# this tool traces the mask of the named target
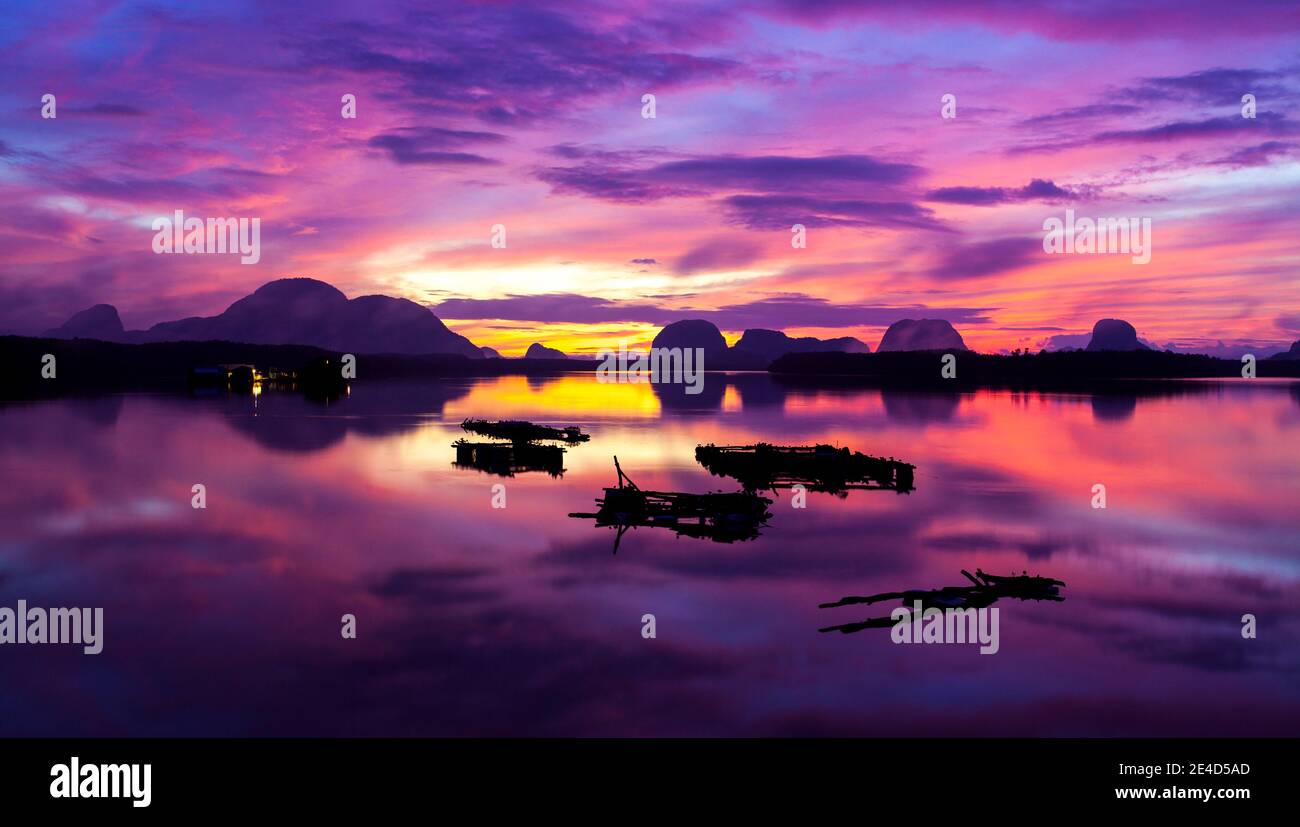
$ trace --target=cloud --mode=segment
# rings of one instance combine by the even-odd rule
[[[547,155],[574,161],[592,161],[611,166],[632,167],[638,164],[647,164],[661,161],[665,154],[665,150],[654,148],[612,150],[596,146],[572,143],[562,143],[548,147],[543,150]]]
[[[1278,329],[1293,335],[1300,334],[1300,313],[1295,314],[1286,314],[1277,316],[1274,320],[1274,323]]]
[[[74,310],[68,308],[83,309],[95,303],[96,290],[92,287],[70,282],[52,284],[46,283],[12,284],[0,280],[0,331],[22,335],[37,335],[45,329],[57,326],[68,320]]]
[[[1239,149],[1210,163],[1237,168],[1264,166],[1271,164],[1276,157],[1294,155],[1297,146],[1295,143],[1280,141],[1268,141],[1256,145]]]
[[[99,143],[109,160],[91,154],[85,162],[74,159],[74,152],[56,156],[42,152],[0,147],[0,156],[10,157],[16,171],[35,186],[100,199],[136,204],[166,204],[194,209],[215,199],[236,200],[265,194],[273,190],[281,175],[230,164],[224,155],[171,143],[163,145],[111,141]],[[220,163],[212,164],[212,158],[220,158]]]
[[[674,272],[680,275],[686,275],[702,271],[731,270],[743,267],[759,259],[762,251],[758,245],[748,241],[727,239],[715,239],[695,247],[685,253],[673,265]]]
[[[80,231],[79,222],[66,212],[44,209],[35,206],[13,205],[0,214],[0,233],[11,230],[14,234],[43,239],[71,241],[76,239]]]
[[[912,164],[883,161],[867,155],[856,154],[803,157],[770,155],[749,157],[733,155],[724,155],[669,162],[656,166],[646,173],[652,178],[710,190],[737,190],[767,192],[783,192],[787,191],[816,192],[856,190],[864,186],[903,184],[920,176],[925,170]]]
[[[268,185],[257,176],[246,176],[235,173],[221,174],[214,170],[194,174],[187,179],[131,176],[107,177],[79,170],[69,170],[65,173],[56,173],[50,180],[64,190],[91,197],[137,204],[192,204],[205,203],[214,198],[236,199],[269,191]]]
[[[982,278],[1022,268],[1034,262],[1042,253],[1042,239],[1035,237],[1008,237],[987,241],[955,245],[941,254],[936,263],[926,271],[928,275],[942,281],[951,281]]]
[[[1271,112],[1261,112],[1253,119],[1245,118],[1238,114],[1191,120],[1176,121],[1134,129],[1103,131],[1086,138],[1021,144],[1007,148],[1006,154],[1053,152],[1080,147],[1104,144],[1140,144],[1219,139],[1254,135],[1285,136],[1300,134],[1300,124],[1281,115]]]
[[[1050,202],[1086,197],[1084,193],[1065,189],[1048,180],[1034,179],[1022,188],[988,187],[949,187],[934,189],[926,194],[925,200],[957,204],[980,206],[990,206],[1007,203],[1030,201],[1046,201]]]
[[[919,305],[836,304],[822,298],[795,293],[763,297],[747,302],[723,305],[715,309],[669,306],[638,301],[621,301],[571,294],[515,295],[499,299],[450,299],[432,308],[441,319],[482,320],[499,319],[561,324],[642,323],[661,325],[683,318],[703,318],[729,331],[758,327],[770,328],[803,327],[844,328],[883,326],[909,316],[939,314],[956,324],[983,324],[988,322],[987,309],[966,307],[935,308]]]
[[[369,22],[340,31],[328,26],[304,33],[294,44],[300,55],[294,68],[317,72],[348,72],[372,78],[386,96],[413,111],[466,116],[497,125],[527,125],[565,117],[577,104],[631,90],[666,89],[729,76],[742,70],[744,64],[725,58],[690,54],[665,43],[661,33],[645,23],[605,9],[593,10],[576,5],[563,10],[526,5],[456,4],[418,15],[403,16],[400,22]]]
[[[371,146],[384,150],[395,163],[406,165],[490,165],[498,162],[480,155],[452,150],[475,143],[498,143],[505,140],[505,136],[498,133],[454,130],[429,127],[403,127],[371,137],[367,143]]]
[[[1277,38],[1300,30],[1300,17],[1289,4],[1262,0],[1205,0],[1192,4],[1174,0],[1150,0],[1138,7],[1125,0],[1098,0],[1085,4],[1051,2],[1039,3],[972,3],[967,0],[919,0],[904,5],[853,0],[821,0],[812,4],[803,0],[768,0],[756,4],[764,13],[805,26],[814,25],[828,26],[847,20],[864,20],[881,29],[900,28],[911,32],[920,16],[931,26],[976,26],[1000,32],[1015,33],[1029,32],[1048,39],[1064,42],[1156,40],[1160,42],[1236,36],[1254,40],[1266,34]]]
[[[692,189],[668,187],[634,172],[596,163],[567,167],[552,167],[537,171],[537,177],[551,186],[553,192],[599,199],[612,202],[637,204],[655,201],[665,198],[698,195],[702,194]]]
[[[878,202],[858,200],[831,200],[802,196],[768,195],[734,195],[723,200],[732,222],[753,229],[789,229],[795,222],[810,227],[846,226],[947,231],[946,227],[934,217],[929,209],[908,202]]]
[[[628,263],[647,266],[654,266],[659,264],[658,260],[654,258],[634,258]]]
[[[1135,104],[1126,104],[1106,103],[1104,104],[1092,104],[1059,110],[1054,112],[1027,118],[1020,123],[1030,127],[1072,124],[1082,121],[1115,116],[1125,116],[1143,112],[1143,108]]]
[[[946,533],[927,537],[921,541],[924,546],[941,551],[968,554],[978,552],[1001,552],[1010,551],[1024,555],[1030,561],[1048,561],[1055,555],[1068,552],[1087,553],[1092,551],[1091,544],[1086,539],[1077,537],[1059,537],[1046,533],[1024,536],[994,531]]]
[[[60,117],[70,114],[76,116],[99,117],[136,117],[146,115],[145,111],[131,105],[123,104],[98,103],[86,107],[68,106],[64,105],[58,108],[58,113]]]
[[[805,213],[824,215],[818,225],[881,223],[914,226],[926,218],[924,209],[907,217],[897,206],[862,199],[864,195],[887,194],[925,174],[921,167],[858,154],[799,157],[772,155],[753,156],[717,155],[670,161],[638,169],[625,157],[595,160],[568,167],[547,167],[536,172],[539,179],[551,185],[554,191],[625,203],[642,203],[676,197],[707,197],[732,193],[736,198],[764,196],[782,197],[787,208],[797,202],[791,198],[798,193]],[[768,226],[764,219],[746,220],[746,213],[766,211],[763,201],[732,201],[730,205],[742,224]],[[779,201],[768,201],[777,210]]]
[[[575,294],[552,293],[533,295],[515,295],[492,299],[448,299],[431,308],[439,318],[463,320],[498,319],[551,323],[596,324],[619,322],[645,322],[653,324],[664,324],[673,319],[675,312],[658,305],[618,301]]]
[[[1138,85],[1119,93],[1125,97],[1140,101],[1189,101],[1211,105],[1240,105],[1243,94],[1252,93],[1258,98],[1284,99],[1291,97],[1286,89],[1276,82],[1284,76],[1280,72],[1251,69],[1214,68],[1177,76],[1144,78]]]
[[[54,37],[20,38],[0,53],[0,73],[38,92],[13,105],[30,115],[0,136],[0,174],[8,176],[7,212],[26,205],[70,216],[71,227],[44,216],[15,216],[0,236],[4,276],[12,285],[71,283],[90,255],[113,261],[120,284],[71,307],[35,308],[57,322],[94,301],[111,301],[138,324],[218,309],[213,296],[236,298],[271,276],[305,268],[350,290],[445,297],[456,281],[484,266],[477,254],[454,243],[481,231],[484,216],[514,209],[546,233],[494,263],[520,276],[559,259],[603,263],[640,280],[614,284],[585,269],[565,289],[620,299],[670,317],[681,305],[757,300],[773,291],[802,291],[850,302],[869,289],[886,289],[875,302],[1007,303],[1009,318],[1037,328],[1090,316],[1100,300],[1095,285],[1061,277],[1064,260],[1011,272],[1006,286],[988,273],[1024,263],[1015,249],[975,248],[965,263],[949,251],[1037,228],[957,223],[995,210],[1085,196],[1087,181],[1108,194],[1127,187],[1158,216],[1177,216],[1185,243],[1129,297],[1162,342],[1180,333],[1178,318],[1202,319],[1218,335],[1267,340],[1274,316],[1298,311],[1285,287],[1289,194],[1281,176],[1221,175],[1227,170],[1295,162],[1298,74],[1292,38],[1300,13],[1242,2],[1236,15],[1160,0],[1152,10],[1060,3],[999,5],[920,1],[910,8],[832,0],[749,3],[714,7],[576,0],[564,5],[434,2],[426,13],[382,3],[340,14],[341,4],[325,3],[308,15],[249,10],[197,17],[127,5],[110,26],[89,26]],[[262,214],[268,277],[215,257],[153,258],[140,220],[181,207],[196,215]],[[810,227],[809,249],[787,261],[755,260],[776,268],[735,299],[698,284],[694,299],[674,291],[674,268],[694,269],[692,248],[716,235],[749,237],[775,255],[795,222]],[[1002,107],[981,120],[974,144],[940,128],[936,102],[893,108],[900,84],[971,86],[983,89],[962,111]],[[58,96],[73,131],[39,120],[40,67],[56,64],[85,81]],[[827,44],[886,31],[901,38],[898,60],[841,61]],[[1018,141],[1096,150],[1052,157],[1050,167],[998,156]],[[156,47],[138,60],[121,60],[124,32],[145,32]],[[36,6],[16,11],[16,31],[53,32]],[[340,121],[337,102],[344,91],[359,95],[361,120]],[[1259,119],[1238,117],[1244,90],[1259,96]],[[659,120],[640,119],[644,92],[659,94]],[[589,316],[627,315],[621,303],[580,307]],[[984,48],[1004,34],[1025,44],[1014,53]],[[1235,287],[1210,277],[1226,263],[1240,277]],[[1275,215],[1270,224],[1249,227],[1242,210]],[[436,293],[423,273],[434,265],[447,275]],[[410,264],[383,251],[428,250]],[[545,288],[523,282],[474,296]],[[794,309],[815,318],[832,312],[803,303]],[[1018,343],[1000,328],[989,348]],[[361,160],[367,176],[336,175]],[[1041,301],[1047,282],[1060,288],[1055,301]],[[630,228],[642,241],[617,252]],[[1151,50],[1133,39],[1159,35]]]
[[[1097,134],[1090,139],[1090,143],[1153,142],[1233,136],[1254,132],[1272,135],[1290,135],[1298,133],[1298,126],[1296,122],[1272,112],[1262,112],[1253,120],[1236,115],[1208,118],[1196,121],[1179,121],[1141,129],[1108,131]]]
[[[500,591],[483,585],[483,580],[493,573],[488,569],[480,567],[469,569],[441,568],[401,568],[393,570],[371,588],[371,594],[387,600],[402,600],[425,605],[433,604],[442,605],[485,602],[500,596]]]
[[[945,230],[928,209],[900,198],[896,189],[922,176],[925,170],[915,165],[884,160],[861,154],[841,154],[805,157],[776,155],[744,156],[729,154],[670,161],[638,168],[622,157],[538,170],[538,177],[552,186],[553,191],[623,203],[644,203],[670,198],[720,196],[730,222],[751,229],[787,229],[796,222],[812,228],[834,226]],[[567,157],[589,157],[582,149],[556,148]]]
[[[1058,334],[1047,337],[1040,345],[1041,349],[1051,351],[1081,349],[1086,348],[1092,337],[1091,332],[1075,334]]]
[[[748,302],[721,306],[715,311],[701,315],[724,329],[736,330],[758,327],[781,329],[788,327],[809,327],[842,328],[885,326],[901,319],[919,314],[940,315],[953,323],[980,324],[988,322],[985,309],[964,307],[933,308],[922,305],[897,306],[862,304],[836,304],[822,298],[798,294],[789,294],[763,298]]]

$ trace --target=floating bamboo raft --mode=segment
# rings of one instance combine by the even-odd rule
[[[561,477],[564,472],[563,464],[564,448],[556,445],[541,445],[529,443],[496,442],[492,443],[475,443],[463,438],[451,443],[456,450],[455,466],[511,478],[519,473],[544,472],[553,477]]]
[[[893,490],[903,494],[914,490],[915,466],[890,458],[879,458],[828,445],[804,446],[782,446],[760,443],[746,446],[730,446],[700,445],[695,450],[696,460],[713,474],[737,479],[747,491],[771,490],[802,485],[812,490],[841,494],[849,490],[862,489]]]
[[[492,421],[477,419],[467,419],[462,422],[462,428],[467,431],[498,439],[502,439],[517,443],[540,441],[560,441],[572,444],[589,441],[591,435],[583,433],[579,427],[573,426],[561,428],[539,425],[530,422],[510,420]]]

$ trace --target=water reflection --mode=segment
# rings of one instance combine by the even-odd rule
[[[903,617],[886,616],[855,622],[822,627],[818,631],[822,633],[836,631],[849,634],[871,628],[890,628],[902,622],[918,621],[931,610],[962,610],[987,608],[1004,598],[1024,600],[1062,602],[1065,598],[1060,595],[1060,588],[1066,585],[1063,581],[1037,575],[1031,576],[1027,574],[1006,576],[988,574],[977,568],[974,576],[964,569],[960,572],[971,584],[960,586],[947,586],[930,590],[915,589],[885,592],[868,596],[851,596],[818,605],[822,610],[852,605],[869,605],[888,600],[900,600],[906,612],[897,612]]]
[[[661,383],[647,384],[657,399],[664,413],[693,413],[717,411],[722,408],[727,391],[731,384],[730,380],[723,374],[709,374],[698,387],[685,384]]]
[[[1112,394],[1096,394],[1091,397],[1092,410],[1095,419],[1099,421],[1110,421],[1121,422],[1131,419],[1136,411],[1138,401],[1136,396]]]
[[[903,392],[891,390],[883,390],[880,395],[887,416],[892,420],[920,423],[939,423],[953,421],[959,406],[961,397],[958,393]]]
[[[981,391],[948,398],[866,388],[774,385],[769,377],[737,373],[722,380],[721,404],[682,416],[651,388],[570,375],[532,384],[518,376],[438,383],[357,384],[326,406],[271,390],[253,398],[137,396],[0,405],[0,461],[8,484],[0,501],[0,605],[103,606],[106,648],[93,658],[56,647],[0,647],[6,678],[0,693],[0,735],[1079,735],[1300,735],[1300,468],[1295,385],[1224,383],[1133,395],[1136,405],[1121,419],[1098,418],[1091,395]],[[869,456],[902,456],[918,470],[912,495],[810,496],[802,509],[787,492],[771,495],[760,537],[732,544],[698,541],[675,530],[635,530],[636,553],[609,554],[613,536],[567,514],[599,512],[592,498],[614,482],[614,454],[644,492],[708,493],[720,483],[693,459],[696,445],[848,445]],[[1046,570],[1069,584],[1069,611],[1004,611],[999,653],[984,657],[963,647],[895,647],[886,635],[812,636],[827,621],[817,602],[849,590],[871,596],[907,585],[940,584],[977,565],[988,571]],[[531,472],[506,479],[507,507],[494,509],[492,487],[504,479],[453,467],[454,443],[468,417],[579,424],[593,440],[565,454],[563,477]],[[339,638],[341,614],[358,616],[358,640]],[[641,616],[656,614],[658,638],[641,638]],[[1242,638],[1240,617],[1259,618],[1258,638]],[[207,509],[191,508],[193,484],[207,486]],[[1108,508],[1092,508],[1093,485],[1106,485]]]
[[[268,390],[255,396],[223,393],[201,402],[218,407],[226,416],[229,425],[268,449],[293,453],[320,451],[339,444],[351,433],[378,438],[416,429],[430,417],[439,417],[447,404],[468,394],[468,384],[392,381],[366,385],[364,390],[328,398],[299,392]]]
[[[560,477],[564,474],[563,461],[565,449],[557,445],[544,445],[522,442],[486,443],[460,439],[451,444],[456,448],[454,466],[506,477],[512,477],[518,474],[532,472],[543,472],[554,478]]]
[[[843,447],[826,445],[804,446],[782,446],[760,443],[747,446],[728,446],[702,445],[695,448],[695,459],[712,474],[736,479],[746,491],[772,491],[798,487],[803,490],[832,494],[844,498],[849,490],[892,490],[902,494],[914,490],[915,466],[890,458],[870,457]]]
[[[570,518],[594,519],[597,527],[612,527],[616,529],[613,551],[617,552],[625,533],[630,529],[639,527],[671,529],[676,535],[727,543],[756,539],[772,514],[767,510],[773,501],[749,491],[696,493],[692,492],[643,490],[626,475],[615,457],[616,486],[604,488],[603,496],[595,500],[599,510],[594,513],[570,512]]]

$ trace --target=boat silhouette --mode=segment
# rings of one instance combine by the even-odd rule
[[[603,497],[595,499],[599,509],[593,513],[569,513],[571,518],[594,519],[597,527],[615,527],[617,531],[614,544],[615,554],[627,529],[637,527],[671,528],[677,535],[728,543],[756,538],[772,514],[767,510],[773,501],[748,491],[699,493],[650,491],[641,489],[624,473],[615,456],[614,460],[618,486],[605,488]]]
[[[910,610],[918,601],[924,609],[979,609],[988,607],[1003,598],[1026,600],[1063,602],[1058,589],[1066,585],[1063,581],[1027,574],[1007,576],[988,574],[977,568],[974,576],[964,569],[960,571],[973,585],[967,586],[950,586],[928,590],[908,590],[865,596],[848,596],[834,602],[820,604],[819,608],[835,608],[850,605],[866,605],[897,599]],[[896,622],[892,617],[886,616],[853,623],[822,627],[819,632],[837,631],[847,634],[870,628],[889,628]]]
[[[831,493],[844,498],[849,490],[893,490],[899,493],[914,491],[915,466],[890,458],[874,457],[824,444],[812,446],[782,446],[760,443],[755,445],[733,446],[700,445],[695,450],[696,460],[712,474],[734,478],[748,491],[772,490],[802,485],[808,490]]]

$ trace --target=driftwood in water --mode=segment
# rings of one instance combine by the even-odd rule
[[[963,569],[961,573],[971,582],[971,586],[951,586],[928,590],[909,590],[883,593],[867,596],[847,596],[835,602],[820,604],[819,608],[835,608],[850,605],[866,605],[896,599],[911,610],[918,602],[922,609],[980,609],[988,607],[1002,598],[1060,602],[1064,600],[1058,590],[1066,584],[1062,581],[1045,577],[1022,575],[1004,576],[988,574],[977,568],[975,576]],[[896,620],[889,616],[821,628],[820,632],[838,631],[847,634],[870,628],[888,628],[895,625]]]
[[[612,526],[618,529],[614,549],[616,553],[625,530],[639,526],[671,528],[676,534],[728,543],[756,538],[771,515],[767,509],[773,501],[749,492],[686,493],[641,490],[623,471],[614,457],[618,486],[605,488],[603,497],[597,499],[598,511],[593,513],[570,513],[570,517],[596,520],[596,526]]]

